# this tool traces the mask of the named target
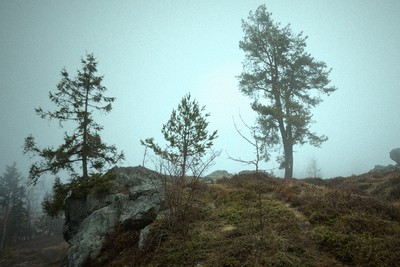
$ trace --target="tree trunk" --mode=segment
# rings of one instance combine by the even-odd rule
[[[272,87],[272,91],[274,92],[275,106],[280,112],[277,118],[279,130],[280,132],[284,148],[284,156],[285,178],[292,178],[293,174],[293,147],[292,132],[292,128],[290,124],[285,125],[284,117],[289,117],[290,111],[286,105],[285,110],[284,110],[279,92],[275,88],[275,82],[273,82]],[[286,99],[285,103],[288,101]],[[288,96],[285,97],[288,98]]]
[[[83,135],[82,154],[82,165],[83,175],[83,179],[88,179],[88,165],[87,167],[88,147],[88,106],[89,90],[89,86],[91,85],[87,85],[86,88],[85,104],[85,108],[83,126]]]
[[[290,125],[285,128],[285,126],[282,118],[279,118],[278,121],[280,131],[283,144],[284,148],[284,158],[285,178],[292,178],[293,176],[293,141],[291,137],[291,129]]]
[[[82,157],[82,164],[83,174],[82,178],[85,179],[89,178],[88,177],[87,164],[87,157],[85,153],[86,148],[87,149],[85,145],[84,144],[83,152],[84,150]]]
[[[186,143],[184,145],[183,158],[181,174],[181,184],[183,185],[185,181],[186,171],[187,165],[186,167],[187,163],[187,157],[188,151]]]
[[[6,229],[8,218],[8,213],[7,211],[4,219],[4,223],[3,221],[4,225],[3,226],[2,237],[1,244],[0,248],[3,249],[4,247],[5,237],[6,233]]]
[[[8,201],[7,202],[6,209],[3,222],[2,237],[1,243],[0,245],[0,249],[4,249],[5,238],[7,226],[9,214],[9,208],[10,204],[11,192],[8,197]]]
[[[292,178],[293,176],[293,144],[290,142],[286,141],[284,145],[284,153],[285,161],[284,165],[285,169],[285,178]]]
[[[181,180],[182,184],[184,184],[186,174],[188,155],[188,148],[189,144],[188,143],[189,135],[189,131],[188,126],[185,126],[185,128],[183,138],[183,149],[182,154],[183,158],[182,161]]]

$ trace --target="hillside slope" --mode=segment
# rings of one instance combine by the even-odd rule
[[[396,266],[400,260],[400,217],[399,198],[400,172],[376,175],[370,174],[354,177],[323,180],[317,179],[290,180],[273,178],[263,176],[257,180],[255,174],[237,175],[210,185],[201,184],[198,188],[191,210],[192,214],[189,231],[186,235],[167,227],[162,218],[152,226],[145,242],[138,248],[139,237],[136,231],[116,231],[107,238],[107,243],[99,258],[88,265],[95,266],[279,266],[344,266],[349,265],[372,266]]]

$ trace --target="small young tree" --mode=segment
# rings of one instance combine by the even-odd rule
[[[213,140],[217,137],[217,131],[210,133],[207,131],[208,123],[206,119],[210,114],[203,114],[205,107],[199,107],[197,101],[191,99],[190,94],[186,94],[181,101],[177,110],[173,110],[170,118],[166,124],[164,124],[161,130],[167,143],[166,149],[162,149],[159,145],[154,142],[154,138],[149,138],[144,141],[141,139],[141,144],[151,149],[159,157],[158,161],[167,173],[164,177],[162,183],[166,206],[168,207],[169,215],[166,219],[170,230],[174,231],[179,230],[180,234],[185,235],[188,233],[188,229],[189,221],[194,218],[191,210],[197,181],[204,171],[220,153],[212,151],[208,154],[213,144]],[[186,175],[190,171],[191,175],[189,184],[185,183],[189,180]]]
[[[163,125],[161,132],[162,132],[167,143],[166,149],[162,149],[159,145],[154,142],[154,138],[149,138],[144,141],[140,140],[142,144],[152,149],[156,155],[160,156],[164,159],[180,167],[180,171],[179,175],[182,179],[186,176],[188,169],[193,169],[201,163],[201,159],[206,155],[207,150],[211,148],[213,144],[213,140],[217,138],[217,130],[216,130],[210,134],[207,129],[209,123],[207,122],[206,118],[210,116],[209,113],[203,114],[206,106],[200,107],[197,101],[191,99],[191,95],[188,94],[182,98],[177,110],[173,110],[170,118],[167,123]]]
[[[235,122],[233,122],[236,132],[249,144],[254,148],[255,158],[251,160],[248,159],[246,160],[239,157],[232,157],[228,154],[228,158],[234,161],[242,163],[248,165],[254,165],[255,171],[258,178],[259,168],[260,163],[262,160],[269,161],[269,154],[267,150],[268,145],[265,138],[260,137],[258,133],[259,131],[258,127],[252,126],[247,125],[243,120],[241,116],[240,118],[243,124],[250,132],[251,138],[244,135],[238,128]]]
[[[258,211],[258,218],[260,227],[264,233],[266,229],[266,218],[265,213],[263,209],[262,198],[262,188],[261,177],[259,167],[261,160],[269,161],[269,154],[267,150],[268,146],[266,139],[261,137],[258,135],[259,129],[256,127],[247,125],[243,120],[241,116],[240,118],[244,125],[250,132],[251,138],[244,135],[238,128],[235,122],[234,123],[235,128],[238,134],[249,144],[253,147],[255,155],[254,159],[245,160],[241,158],[235,158],[228,155],[229,159],[248,165],[254,165],[255,170],[255,174],[257,185],[255,190],[258,198],[258,202],[256,207]],[[261,239],[265,238],[263,233],[263,235],[261,235]]]
[[[56,174],[62,170],[66,170],[73,176],[77,176],[77,165],[81,167],[82,173],[81,178],[88,179],[90,175],[89,170],[100,172],[106,164],[114,164],[124,158],[123,152],[119,153],[114,145],[109,146],[102,142],[100,132],[104,127],[95,122],[93,115],[93,111],[99,111],[107,114],[111,111],[113,102],[115,101],[115,97],[107,97],[103,94],[108,90],[101,83],[104,76],[97,76],[97,62],[93,54],[87,54],[85,59],[82,58],[82,70],[77,71],[77,75],[73,80],[65,69],[61,70],[62,80],[58,85],[55,93],[49,92],[50,101],[54,103],[58,108],[54,111],[45,111],[40,107],[34,110],[42,119],[59,120],[59,126],[63,127],[66,122],[72,122],[77,126],[71,135],[65,132],[64,137],[64,142],[57,148],[50,147],[40,148],[36,145],[34,137],[30,134],[25,140],[24,149],[24,153],[30,153],[41,158],[41,161],[35,163],[31,166],[29,174],[33,182],[36,183],[38,178],[45,172],[50,172]]]

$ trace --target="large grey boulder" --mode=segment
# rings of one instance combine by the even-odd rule
[[[390,158],[394,161],[395,161],[397,165],[400,165],[400,148],[397,148],[390,151]]]
[[[76,199],[71,196],[66,199],[66,220],[64,230],[64,238],[69,244],[69,249],[65,260],[63,266],[79,267],[83,265],[90,260],[99,256],[106,234],[112,232],[117,224],[120,226],[136,230],[139,232],[145,229],[142,236],[146,236],[148,230],[147,226],[155,220],[158,214],[163,197],[160,189],[161,181],[160,174],[142,167],[128,167],[124,168],[114,168],[109,172],[114,175],[113,185],[110,193],[100,195],[94,194],[90,194],[83,199]]]

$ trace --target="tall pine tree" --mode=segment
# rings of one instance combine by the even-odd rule
[[[275,23],[264,5],[262,5],[255,12],[251,12],[247,21],[242,20],[242,26],[244,33],[244,39],[238,44],[245,53],[245,60],[243,64],[243,71],[239,78],[239,87],[242,92],[253,99],[252,107],[258,114],[258,122],[262,132],[270,145],[283,145],[283,155],[281,159],[281,167],[285,169],[285,177],[290,179],[293,175],[293,145],[308,143],[317,147],[328,138],[325,135],[320,136],[310,130],[310,125],[313,123],[311,109],[317,106],[322,100],[321,95],[333,93],[337,89],[330,85],[329,75],[330,71],[324,62],[315,60],[310,54],[305,51],[307,38],[300,34],[294,35],[289,26],[281,27],[280,23]]]
[[[101,172],[103,168],[106,164],[114,164],[124,158],[123,152],[119,153],[114,145],[109,146],[102,142],[100,135],[103,126],[95,122],[93,115],[94,111],[98,111],[106,114],[110,112],[115,98],[103,96],[108,89],[102,85],[103,76],[97,76],[97,62],[93,54],[87,54],[86,58],[82,58],[82,69],[77,71],[77,76],[71,80],[69,73],[64,68],[61,72],[62,79],[58,85],[56,92],[49,92],[49,98],[58,108],[54,111],[45,111],[40,107],[34,110],[42,119],[57,120],[62,128],[66,122],[71,122],[76,125],[75,130],[69,134],[65,131],[64,138],[64,142],[57,148],[50,147],[40,148],[36,145],[34,137],[31,135],[25,139],[24,152],[39,156],[41,160],[33,164],[30,169],[30,178],[35,182],[44,173],[48,172],[55,174],[62,170],[66,170],[73,176],[78,176],[77,166],[81,169],[81,178],[86,179],[90,178],[90,171],[95,172]]]

